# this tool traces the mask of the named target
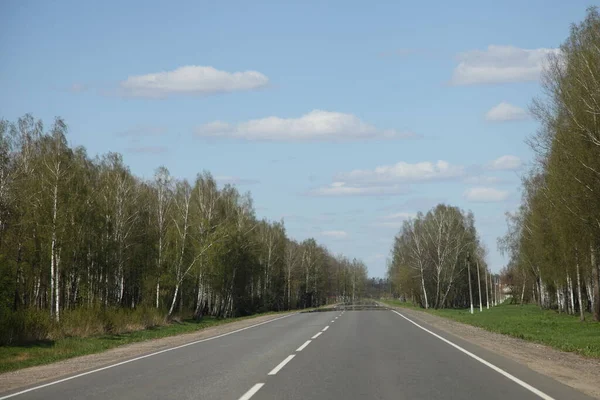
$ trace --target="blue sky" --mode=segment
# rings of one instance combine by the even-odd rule
[[[481,237],[489,249],[489,265],[497,272],[506,262],[496,249],[496,238],[505,232],[504,213],[518,207],[520,178],[533,156],[523,140],[538,128],[526,111],[533,97],[541,94],[539,75],[545,59],[568,35],[570,23],[580,21],[593,1],[457,1],[419,2],[297,1],[154,2],[6,1],[0,3],[0,88],[0,116],[11,121],[28,112],[50,123],[55,116],[63,116],[69,125],[69,143],[86,147],[90,155],[120,151],[135,174],[149,179],[158,165],[165,165],[175,177],[193,179],[196,173],[209,169],[222,183],[235,182],[241,191],[251,190],[258,216],[284,221],[289,235],[299,240],[314,237],[334,251],[365,260],[371,276],[384,276],[390,247],[403,219],[443,201],[474,212]]]

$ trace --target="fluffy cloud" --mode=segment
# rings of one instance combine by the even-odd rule
[[[385,196],[406,194],[408,192],[408,188],[400,185],[378,186],[370,186],[354,185],[343,182],[335,182],[330,185],[317,188],[308,192],[308,195],[315,196]]]
[[[429,162],[411,163],[401,162],[388,166],[380,166],[370,170],[356,170],[346,173],[338,174],[332,184],[312,190],[307,194],[315,196],[384,196],[405,194],[409,191],[407,184],[451,180],[465,176],[465,167],[452,165],[445,161],[439,161],[435,163]]]
[[[236,185],[247,185],[256,184],[260,182],[258,180],[250,179],[246,179],[238,177],[232,176],[216,176],[215,179],[218,183],[223,185],[227,184]]]
[[[522,162],[520,158],[515,156],[509,155],[505,155],[489,163],[487,167],[493,170],[517,170],[521,168]]]
[[[559,54],[559,50],[546,48],[530,49],[523,49],[512,46],[501,46],[491,45],[485,50],[473,50],[462,53],[457,56],[459,63],[454,70],[451,83],[455,85],[465,85],[533,81],[538,80],[549,54]]]
[[[136,97],[162,98],[172,94],[209,94],[257,89],[266,86],[269,80],[264,74],[254,71],[236,72],[232,73],[215,69],[209,66],[184,66],[171,71],[165,71],[143,75],[131,76],[119,84],[123,94]]]
[[[408,219],[413,218],[417,215],[413,213],[403,212],[397,212],[399,213],[395,213],[384,216],[383,218],[389,220],[404,220]]]
[[[323,231],[321,232],[321,236],[332,237],[330,238],[341,239],[345,238],[349,235],[346,231],[340,230],[330,230],[328,231]]]
[[[497,189],[485,187],[474,187],[476,188],[471,188],[465,191],[463,196],[467,200],[473,202],[481,202],[485,203],[494,202],[500,202],[504,201],[508,198],[509,194],[507,191],[502,191]]]
[[[376,139],[393,139],[416,138],[416,134],[409,132],[402,132],[391,129],[387,130],[380,130],[373,126],[364,122],[357,117],[351,114],[318,110],[314,110],[298,118],[282,118],[274,116],[252,120],[236,124],[231,124],[221,121],[215,121],[198,127],[195,132],[198,137],[221,138],[233,138],[250,140],[269,141],[330,141]]]
[[[530,116],[527,111],[519,107],[510,104],[506,102],[502,102],[492,108],[486,113],[485,118],[487,121],[494,122],[502,122],[524,120],[530,118]]]
[[[430,162],[419,162],[414,164],[403,162],[399,162],[393,165],[385,166],[379,166],[371,170],[355,170],[345,174],[338,175],[337,179],[341,181],[373,185],[384,183],[409,183],[433,181],[449,180],[461,177],[465,174],[465,170],[463,166],[452,165],[445,161],[441,160],[434,163]]]

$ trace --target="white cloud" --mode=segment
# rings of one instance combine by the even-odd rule
[[[317,188],[308,192],[308,195],[315,196],[377,196],[400,195],[408,193],[408,187],[398,185],[380,186],[371,186],[349,185],[344,182],[335,182],[330,185]]]
[[[485,203],[494,202],[500,202],[504,201],[508,198],[509,194],[507,191],[502,191],[497,189],[485,187],[474,187],[476,188],[471,188],[465,191],[463,195],[466,200],[473,202],[481,202]]]
[[[407,184],[414,183],[440,181],[456,179],[465,175],[465,167],[452,165],[445,161],[433,162],[422,162],[413,164],[402,162],[389,166],[380,166],[370,170],[355,170],[348,173],[338,174],[332,184],[312,190],[308,194],[316,196],[354,196],[358,195],[369,196],[381,196],[406,194],[408,190]]]
[[[519,107],[510,104],[506,102],[502,102],[492,108],[486,113],[485,118],[487,121],[494,122],[502,122],[524,120],[530,118],[529,113],[525,110]]]
[[[449,180],[461,177],[465,174],[465,170],[463,166],[452,165],[445,161],[441,160],[434,163],[430,162],[420,162],[412,164],[404,162],[400,162],[389,166],[379,166],[372,170],[355,170],[345,174],[341,174],[336,178],[341,181],[373,185],[380,183],[404,183]]]
[[[128,77],[125,81],[120,82],[120,87],[123,93],[130,96],[157,98],[165,97],[172,94],[209,94],[257,89],[268,85],[269,79],[260,72],[252,71],[236,72],[232,73],[215,69],[209,66],[191,66],[184,66],[171,71],[166,71]]]
[[[487,167],[493,170],[519,170],[522,166],[522,162],[520,158],[515,156],[509,155],[505,155],[489,163]]]
[[[198,127],[195,132],[198,137],[221,138],[233,138],[250,140],[269,141],[333,141],[371,139],[397,139],[418,138],[416,134],[409,132],[402,132],[391,129],[381,130],[364,122],[354,115],[344,113],[319,110],[314,110],[298,118],[282,118],[274,116],[252,120],[236,124],[231,124],[221,121],[215,121]]]
[[[512,46],[505,46],[491,45],[485,50],[474,50],[461,53],[457,56],[459,63],[454,70],[451,83],[455,85],[465,85],[499,83],[533,81],[538,80],[546,62],[547,58],[550,54],[559,54],[559,49],[542,48],[534,49],[523,49]]]
[[[255,184],[259,183],[259,181],[254,179],[248,179],[232,176],[216,176],[215,179],[218,183],[223,185],[227,184],[236,185],[246,185]]]
[[[330,230],[328,231],[322,231],[321,234],[323,236],[339,239],[346,238],[348,235],[346,231],[340,230]]]
[[[404,220],[412,218],[413,218],[417,215],[413,213],[403,212],[397,212],[399,213],[395,213],[387,215],[383,217],[384,219],[393,220],[399,220],[397,219]]]

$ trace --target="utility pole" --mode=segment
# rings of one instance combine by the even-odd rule
[[[472,287],[471,283],[470,266],[470,255],[471,254],[467,253],[467,259],[468,277],[468,281],[470,300],[470,313],[473,314],[474,312],[473,304]]]
[[[480,278],[479,265],[478,261],[476,262],[477,272],[478,283],[479,297],[479,305],[480,311],[481,313],[483,309],[482,304],[481,285]]]
[[[487,309],[489,309],[490,308],[489,297],[488,279],[487,274],[487,266],[485,270],[484,269],[485,275],[484,273],[485,277],[486,303]]]

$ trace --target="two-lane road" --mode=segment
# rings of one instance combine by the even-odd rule
[[[283,399],[506,399],[589,399],[582,394],[549,378],[538,374],[523,366],[422,324],[410,320],[395,311],[383,310],[335,311],[294,314],[252,327],[126,363],[113,366],[75,378],[16,394],[15,398],[52,400],[67,399]]]

